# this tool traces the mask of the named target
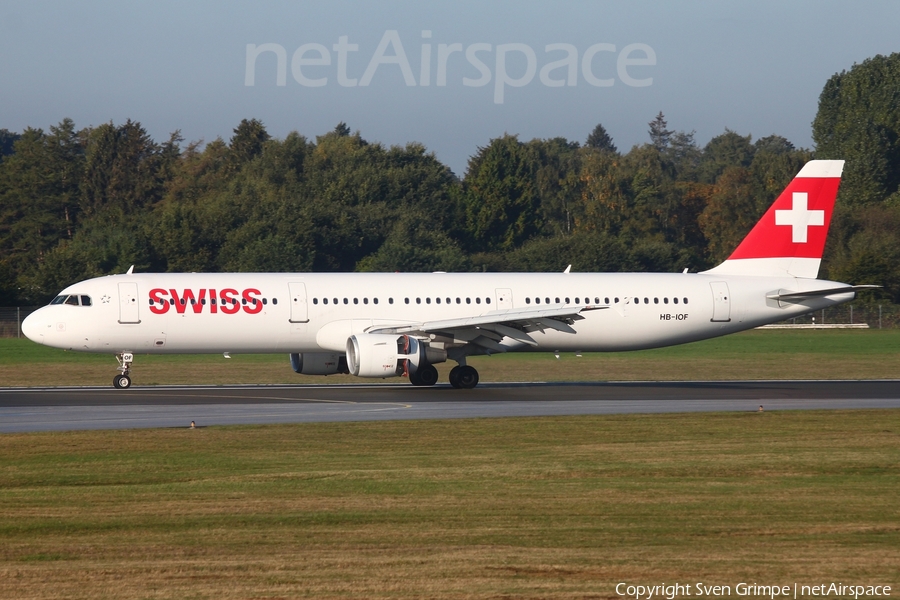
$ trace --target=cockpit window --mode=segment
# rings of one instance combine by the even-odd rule
[[[55,305],[63,304],[75,306],[92,306],[92,301],[89,295],[60,295],[53,299],[50,304]]]

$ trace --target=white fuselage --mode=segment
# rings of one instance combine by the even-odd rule
[[[573,322],[574,334],[549,329],[531,334],[539,346],[529,347],[508,338],[502,344],[508,350],[617,351],[661,347],[719,336],[778,321],[851,300],[853,291],[787,303],[766,297],[774,294],[836,288],[846,284],[812,279],[704,274],[585,274],[579,273],[389,274],[246,273],[242,274],[133,274],[102,277],[74,284],[59,294],[90,297],[90,305],[57,304],[44,307],[29,316],[22,328],[30,339],[50,346],[78,351],[112,353],[270,353],[345,352],[348,337],[373,327],[473,317],[517,309],[584,305],[600,309],[582,311],[584,319]]]

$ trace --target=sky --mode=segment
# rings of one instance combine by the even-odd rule
[[[277,139],[295,130],[313,140],[343,121],[369,141],[390,145],[419,142],[461,176],[471,155],[505,132],[523,139],[563,137],[583,143],[596,124],[602,123],[622,151],[648,141],[647,124],[662,110],[671,129],[692,132],[701,146],[727,129],[757,138],[773,134],[783,135],[797,146],[812,148],[811,127],[822,87],[830,76],[870,57],[900,51],[900,1],[878,0],[857,3],[830,1],[532,1],[377,2],[364,0],[227,2],[210,0],[96,1],[1,0],[0,5],[0,128],[21,132],[26,126],[46,129],[68,117],[79,127],[136,120],[160,143],[177,129],[187,141],[229,139],[242,118],[258,118]]]

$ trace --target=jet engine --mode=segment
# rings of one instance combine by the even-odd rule
[[[410,336],[399,334],[360,334],[349,337],[347,344],[347,366],[350,373],[362,377],[377,377],[382,378],[407,375],[413,380],[415,375],[422,369],[434,369],[430,364],[447,361],[447,350],[431,348],[428,344]],[[433,375],[436,381],[436,370]]]
[[[291,353],[290,357],[292,369],[299,374],[310,375],[327,375],[339,373],[349,373],[346,359],[343,355],[335,353]]]
[[[382,378],[400,376],[404,374],[410,338],[404,335],[390,334],[361,334],[351,336],[347,342],[347,362],[350,373],[356,376],[365,377],[378,377]]]

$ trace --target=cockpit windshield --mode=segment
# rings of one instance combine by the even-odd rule
[[[92,302],[90,296],[86,295],[76,295],[59,295],[52,300],[50,304],[55,305],[63,304],[75,306],[91,306]]]

